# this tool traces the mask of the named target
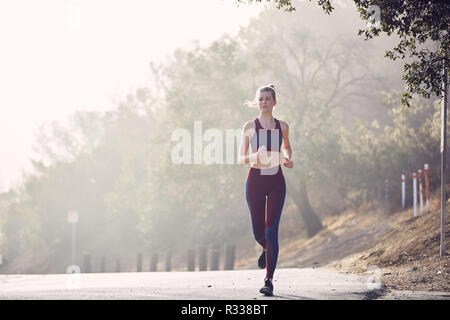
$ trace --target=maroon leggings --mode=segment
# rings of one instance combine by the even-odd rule
[[[249,209],[254,237],[257,242],[266,250],[266,276],[272,278],[275,270],[278,254],[278,231],[280,218],[284,203],[286,192],[286,185],[281,166],[265,169],[259,169],[250,167],[246,183],[246,197]],[[266,214],[266,196],[267,198],[267,217]]]

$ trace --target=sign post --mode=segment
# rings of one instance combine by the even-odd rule
[[[447,137],[446,133],[447,119],[447,102],[448,80],[448,70],[444,65],[443,71],[442,94],[443,94],[441,106],[441,149],[440,147],[441,155],[441,231],[440,256],[444,256],[446,251],[445,244],[445,236],[446,214],[446,174],[446,159]]]
[[[72,224],[72,265],[75,265],[75,252],[76,246],[75,248],[76,240],[76,225],[78,221],[78,212],[73,210],[68,212],[68,223]]]

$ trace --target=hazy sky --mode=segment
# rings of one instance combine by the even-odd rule
[[[31,167],[28,159],[32,154],[33,135],[41,122],[65,119],[76,110],[97,110],[102,111],[116,107],[112,102],[147,82],[148,62],[162,58],[176,48],[188,45],[194,40],[199,40],[201,46],[206,45],[224,33],[237,34],[240,25],[247,25],[251,17],[256,16],[262,7],[258,5],[236,7],[233,0],[175,0],[167,1],[145,0],[91,0],[87,1],[51,0],[16,0],[0,2],[0,146],[0,192],[21,183],[21,168],[28,172]]]

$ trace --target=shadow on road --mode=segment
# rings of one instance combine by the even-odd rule
[[[265,298],[269,298],[273,299],[273,298],[277,299],[294,300],[315,300],[315,299],[307,297],[300,296],[294,295],[277,295],[273,294],[275,295],[268,297],[263,296],[263,300]]]

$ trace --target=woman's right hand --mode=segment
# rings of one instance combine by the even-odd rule
[[[267,153],[267,149],[266,146],[262,145],[264,146],[259,147],[257,153],[257,163],[260,164],[268,164],[270,160]]]

